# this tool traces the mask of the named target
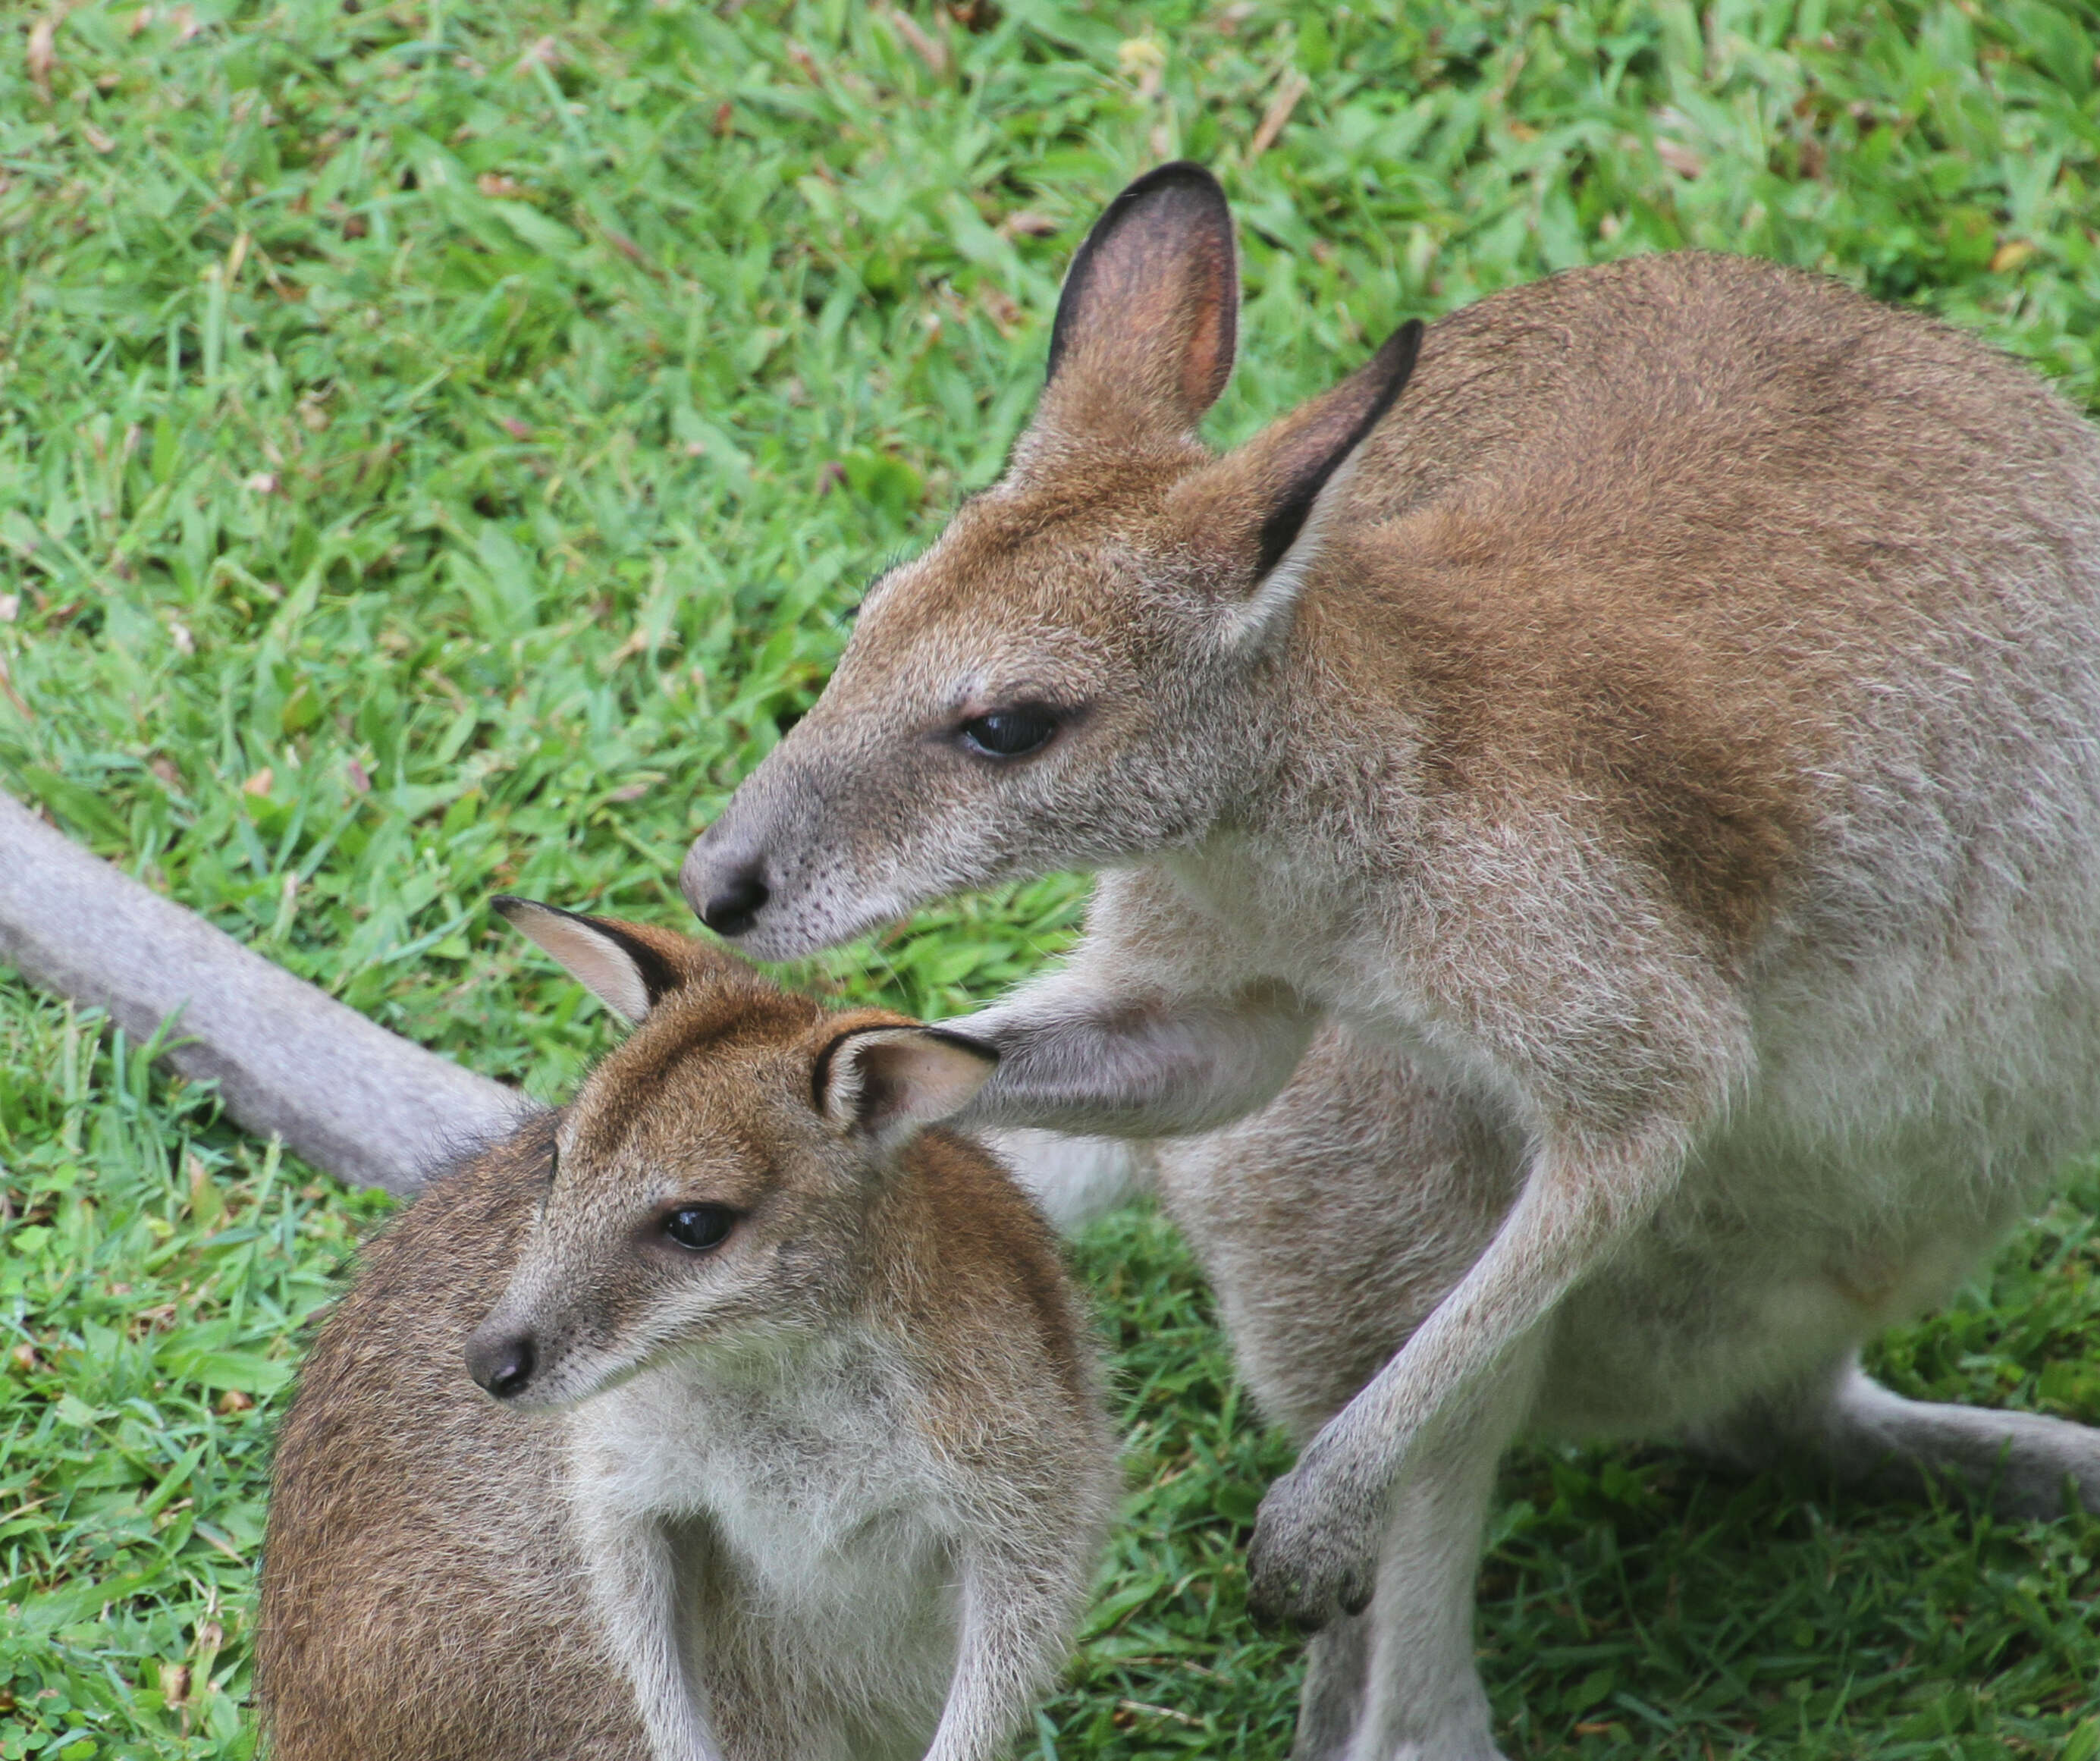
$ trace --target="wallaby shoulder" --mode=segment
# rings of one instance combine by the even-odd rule
[[[924,1133],[910,1146],[894,1189],[876,1215],[875,1232],[885,1269],[874,1300],[909,1340],[940,1404],[960,1411],[974,1427],[989,1415],[977,1401],[990,1397],[1013,1419],[1023,1420],[1048,1383],[1076,1412],[1093,1414],[1098,1390],[1088,1325],[1074,1298],[1053,1232],[996,1156],[977,1141],[937,1128]]]

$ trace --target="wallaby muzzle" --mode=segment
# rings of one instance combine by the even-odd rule
[[[538,1357],[533,1335],[506,1329],[491,1330],[484,1327],[469,1337],[465,1354],[469,1374],[476,1384],[496,1399],[507,1401],[522,1392],[532,1379]]]
[[[743,783],[718,817],[690,847],[681,870],[681,892],[706,927],[760,959],[792,958],[841,938],[832,906],[851,903],[857,887],[839,885],[845,837],[834,823],[836,810],[810,772],[812,759],[821,766],[823,757],[783,747],[772,754]],[[813,933],[805,920],[814,916],[822,924]],[[849,935],[862,925],[857,921],[845,929]]]
[[[681,891],[706,928],[726,938],[735,939],[752,928],[772,894],[765,877],[764,855],[746,841],[723,836],[728,823],[725,818],[707,829],[690,849],[681,869]]]
[[[908,911],[926,896],[975,880],[969,872],[955,875],[923,848],[930,841],[938,851],[946,820],[909,766],[869,762],[854,741],[809,735],[800,727],[741,784],[713,824],[695,841],[681,867],[681,892],[702,923],[752,957],[772,960],[799,957],[843,941]]]

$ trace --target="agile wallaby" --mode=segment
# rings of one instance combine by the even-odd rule
[[[1047,1225],[985,1151],[933,1127],[965,1104],[993,1068],[983,1048],[877,1010],[829,1014],[718,951],[666,932],[500,899],[508,918],[638,1029],[558,1114],[540,1116],[440,1181],[374,1246],[309,1356],[278,1450],[262,1586],[258,1684],[276,1761],[840,1761],[867,1756],[991,1761],[1059,1662],[1091,1581],[1117,1480],[1085,1329]]]
[[[706,921],[761,958],[802,954],[952,890],[1074,866],[1103,871],[1083,941],[1065,968],[957,1026],[1003,1054],[965,1117],[975,1123],[1145,1137],[1187,1134],[1158,1150],[1165,1197],[1203,1251],[1255,1390],[1307,1442],[1261,1508],[1249,1565],[1256,1610],[1321,1627],[1299,1733],[1304,1755],[1479,1758],[1495,1752],[1467,1624],[1493,1463],[1517,1431],[1684,1433],[1737,1458],[1793,1448],[1848,1473],[1953,1468],[2027,1512],[2100,1503],[2100,1433],[2060,1422],[1906,1403],[1858,1371],[1861,1341],[1945,1291],[2100,1121],[2100,438],[2030,373],[1956,333],[1808,275],[1721,255],[1652,256],[1564,274],[1397,334],[1352,376],[1221,457],[1193,435],[1232,367],[1238,287],[1230,215],[1207,173],[1170,165],[1119,196],[1074,258],[1057,311],[1043,396],[1001,480],[871,590],[834,679],[689,854],[684,890]]]

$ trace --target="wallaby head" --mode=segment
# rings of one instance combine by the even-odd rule
[[[864,1221],[900,1151],[921,1128],[961,1109],[990,1074],[996,1056],[973,1042],[876,1010],[828,1015],[807,1000],[782,993],[721,951],[663,930],[502,898],[497,909],[638,1031],[597,1068],[558,1122],[540,1210],[508,1290],[466,1344],[467,1368],[483,1388],[514,1407],[545,1408],[578,1401],[677,1352],[770,1353],[833,1322],[858,1285],[853,1260],[867,1240]]]
[[[929,552],[888,573],[869,592],[846,653],[822,697],[692,848],[682,874],[685,895],[708,925],[762,957],[788,957],[844,938],[933,896],[1061,867],[1098,866],[1199,839],[1246,789],[1265,756],[1249,709],[1284,633],[1352,452],[1394,401],[1412,369],[1421,326],[1410,322],[1352,376],[1221,457],[1194,434],[1232,370],[1238,289],[1233,226],[1221,190],[1200,167],[1174,163],[1148,174],[1117,197],[1074,258],[1054,323],[1046,389],[999,483],[966,503]]]

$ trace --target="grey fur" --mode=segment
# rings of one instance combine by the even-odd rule
[[[1365,1761],[1478,1761],[1494,1750],[1471,1657],[1469,1590],[1487,1476],[1514,1434],[1683,1435],[1736,1459],[1758,1437],[1861,1479],[1955,1474],[2024,1515],[2100,1498],[2100,1432],[2054,1421],[1903,1402],[1857,1373],[1861,1342],[1942,1295],[2100,1128],[2100,436],[2030,373],[1951,330],[1776,265],[1699,254],[1627,259],[1513,289],[1438,322],[1394,411],[1332,476],[1295,546],[1264,575],[1257,539],[1313,453],[1383,394],[1377,361],[1222,458],[1194,441],[1180,390],[1215,383],[1217,252],[1176,269],[1194,179],[1153,233],[1132,201],[1061,308],[1061,336],[1100,329],[1102,371],[1074,343],[1005,479],[871,592],[832,682],[688,855],[683,883],[695,907],[763,889],[737,928],[752,952],[790,958],[950,891],[1073,866],[1101,871],[1085,935],[1065,966],[958,1026],[1002,1053],[972,1122],[1149,1137],[1159,1192],[1201,1252],[1255,1394],[1304,1440],[1299,1462],[1264,1501],[1249,1565],[1256,1609],[1317,1626],[1365,1609],[1370,1635],[1325,1647],[1300,1752]],[[972,720],[1017,704],[1056,709],[1055,738],[1011,762],[971,750]],[[1047,1176],[1101,1189],[1099,1156],[1069,1154]],[[1358,1704],[1337,1710],[1366,1644]]]

